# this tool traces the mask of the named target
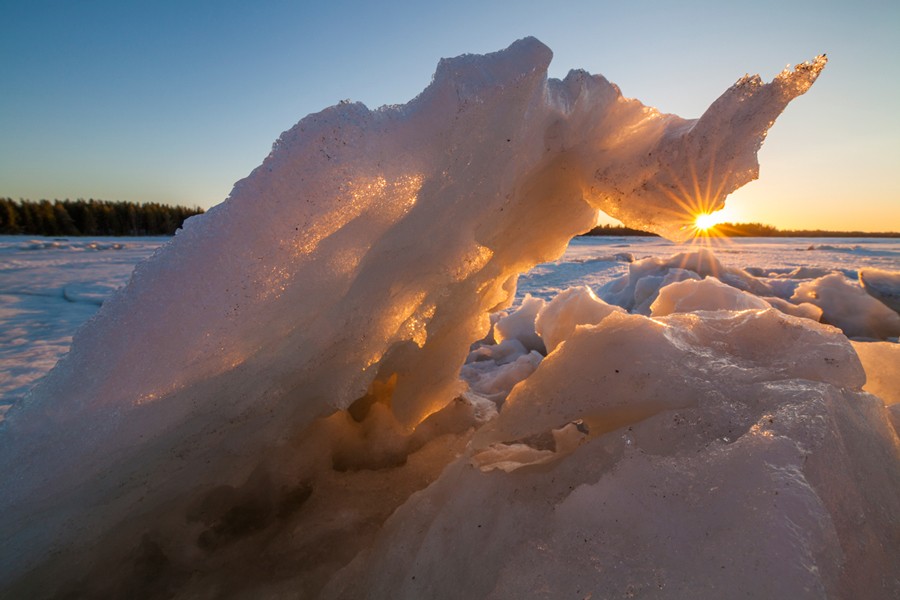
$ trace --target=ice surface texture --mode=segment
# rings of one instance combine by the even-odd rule
[[[484,472],[465,460],[440,473],[466,446],[468,431],[497,415],[492,403],[477,394],[457,398],[466,386],[456,377],[473,341],[486,335],[489,314],[512,301],[518,272],[560,255],[571,237],[592,227],[598,207],[632,225],[680,238],[696,213],[720,207],[726,194],[757,175],[756,153],[771,122],[792,98],[806,91],[824,65],[823,57],[768,82],[743,77],[696,122],[666,115],[627,98],[602,77],[575,70],[562,81],[546,79],[550,49],[527,38],[496,54],[441,60],[431,86],[409,104],[372,111],[359,104],[344,103],[304,119],[280,138],[269,157],[217,208],[189,221],[171,245],[137,268],[127,288],[102,307],[95,321],[75,337],[72,351],[25,403],[10,410],[2,432],[0,589],[22,596],[62,595],[183,596],[315,594],[354,555],[395,535],[380,526],[395,509],[426,514],[460,484],[458,500],[449,499],[454,520],[471,493],[496,502],[485,509],[496,516],[508,508],[497,502],[515,495],[517,470]],[[829,353],[835,333],[765,310],[759,318],[776,341],[782,328],[823,347],[815,355],[836,360],[850,374],[836,379],[829,368],[788,364],[767,381],[765,355],[744,357],[715,375],[747,372],[741,390],[797,379],[810,380],[790,396],[822,400],[807,430],[802,410],[773,451],[702,454],[680,464],[647,456],[620,470],[622,487],[601,488],[559,506],[564,514],[607,493],[616,510],[630,511],[628,482],[668,481],[684,470],[701,487],[736,484],[729,473],[752,473],[740,486],[781,479],[773,464],[798,482],[824,473],[794,475],[799,449],[836,432],[820,421],[853,419],[847,435],[858,445],[870,444],[884,464],[896,459],[896,439],[874,397],[859,393],[859,363]],[[601,317],[634,333],[633,347],[648,343],[668,368],[639,374],[662,396],[639,402],[623,419],[691,409],[689,386],[675,398],[662,397],[682,346],[701,347],[687,318],[671,339],[655,321],[587,306],[569,317],[561,314],[541,324],[557,351],[542,363],[528,358],[521,368],[535,373],[513,390],[509,406],[523,406],[532,385],[558,386],[560,398],[543,398],[565,419],[535,433],[543,441],[497,439],[492,443],[521,442],[521,452],[544,458],[568,448],[572,458],[540,463],[547,469],[578,469],[583,457],[606,445],[580,391],[567,409],[564,394],[579,378],[567,377],[564,357],[575,352],[583,320]],[[827,523],[796,541],[827,574],[809,584],[835,590],[861,572],[837,580],[835,538],[855,569],[860,563],[844,545],[846,526]],[[797,511],[777,512],[780,533],[835,513],[833,521],[850,514],[820,486],[801,492]],[[875,493],[881,512],[851,500],[882,534],[894,505]],[[710,447],[674,436],[656,454],[663,457]],[[439,553],[424,548],[423,560],[462,559],[467,549],[436,543]],[[744,518],[742,533],[761,530],[750,505],[721,519]],[[515,572],[540,556],[511,554],[506,579],[518,586]],[[509,549],[509,524],[482,523]],[[836,455],[868,475],[854,447]],[[560,544],[568,544],[573,520],[561,517]],[[700,387],[716,415],[716,387]],[[764,413],[738,411],[742,428]],[[586,369],[584,356],[573,359],[573,375]],[[708,413],[691,413],[701,434]],[[566,494],[533,501],[549,508]],[[512,587],[496,587],[497,594],[517,595]],[[465,578],[450,579],[455,595]],[[353,568],[372,573],[362,558]],[[602,478],[603,460],[590,472]],[[526,518],[544,515],[525,506]],[[583,522],[600,524],[593,512]]]
[[[498,416],[477,431],[466,456],[451,464],[434,484],[399,508],[376,543],[333,580],[328,590],[337,597],[454,598],[465,581],[466,597],[488,598],[633,597],[676,598],[849,598],[865,588],[867,597],[890,598],[897,590],[898,529],[898,442],[879,399],[858,391],[866,377],[850,344],[838,330],[768,309],[676,314],[659,319],[613,311],[571,331],[530,378],[515,388]]]

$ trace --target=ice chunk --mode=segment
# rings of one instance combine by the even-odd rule
[[[730,310],[767,309],[771,307],[765,300],[753,295],[725,284],[713,277],[708,277],[702,280],[689,280],[675,283],[661,288],[658,296],[649,308],[652,316],[663,316],[678,312],[689,312],[719,310]]]
[[[593,433],[608,431],[642,419],[662,410],[693,405],[695,398],[670,387],[667,376],[683,367],[667,361],[673,343],[662,334],[663,325],[645,318],[613,312],[597,325],[580,327],[553,353],[547,357],[538,371],[510,395],[500,416],[477,432],[475,440],[476,448],[486,448],[496,443],[505,443],[541,434],[579,420]],[[563,394],[556,393],[564,370],[574,379]],[[635,397],[634,390],[641,390],[640,397]]]
[[[471,354],[477,354],[477,358],[463,365],[459,375],[468,385],[471,391],[500,405],[516,384],[531,375],[544,357],[536,351],[527,351],[517,339],[506,340],[495,346],[483,346]],[[505,348],[514,345],[521,348],[521,352],[507,353]],[[495,353],[484,352],[497,348]]]
[[[591,325],[596,324],[613,312],[622,311],[619,307],[612,306],[597,298],[591,289],[585,286],[567,289],[556,296],[553,300],[540,310],[535,323],[537,332],[543,340],[548,353],[553,351],[574,332],[576,327],[580,325]]]
[[[529,353],[529,351],[522,342],[515,338],[503,340],[499,343],[477,343],[466,359],[466,364],[477,363],[491,361],[499,365],[508,364]]]
[[[615,312],[594,326],[579,327],[558,351],[548,356],[527,382],[513,391],[499,417],[476,433],[476,446],[527,438],[581,419],[593,433],[609,431],[646,418],[660,411],[695,406],[701,396],[700,383],[683,388],[670,383],[684,377],[708,379],[714,391],[717,380],[735,386],[750,382],[802,378],[859,390],[866,379],[856,354],[838,330],[769,310],[757,311],[670,315],[661,321]],[[711,360],[705,347],[716,347],[715,360]],[[555,390],[568,377],[565,394]],[[772,338],[778,339],[778,349],[773,348]],[[817,357],[807,355],[814,347]]]
[[[802,280],[792,279],[768,279],[764,282],[772,291],[772,296],[787,300],[791,298]]]
[[[889,271],[869,268],[859,270],[859,281],[865,291],[870,295],[879,300],[900,314],[900,272]]]
[[[578,325],[598,323],[610,313],[623,310],[618,307],[613,307],[598,299],[589,288],[583,286],[578,288],[571,288],[560,293],[548,304],[542,300],[527,295],[519,308],[510,314],[501,316],[495,325],[495,335],[503,341],[496,345],[478,344],[469,355],[460,373],[472,391],[501,405],[514,385],[528,377],[538,366],[544,353],[551,352],[570,335]]]
[[[881,302],[864,292],[862,288],[851,283],[842,274],[834,273],[799,285],[791,299],[795,303],[807,302],[822,308],[822,321],[841,328],[848,337],[883,339],[900,335],[900,315]]]
[[[491,444],[488,448],[479,451],[472,456],[472,464],[485,472],[496,470],[511,472],[521,468],[550,463],[560,457],[571,453],[588,439],[589,430],[581,420],[551,431],[549,435],[537,436],[520,442]]]
[[[771,274],[776,278],[785,279],[810,279],[819,278],[831,274],[833,270],[828,268],[808,266],[800,266],[786,272],[776,273]]]
[[[544,343],[541,338],[535,330],[535,321],[539,312],[546,304],[543,299],[526,295],[521,304],[516,310],[498,320],[494,329],[496,338],[500,341],[511,339],[517,339],[526,349],[546,354]]]
[[[598,296],[607,302],[641,314],[649,314],[650,306],[661,288],[677,281],[713,276],[733,287],[758,295],[774,295],[772,289],[763,282],[740,269],[723,265],[709,249],[700,249],[695,251],[680,253],[667,258],[650,257],[630,264],[628,274],[608,283],[599,290]]]
[[[794,316],[806,318],[816,321],[820,321],[823,313],[822,309],[815,305],[807,302],[802,302],[798,304],[794,304],[779,297],[764,297],[762,298],[774,307],[781,311]]]
[[[688,280],[701,280],[701,276],[690,270],[678,268],[670,268],[665,271],[664,275],[648,275],[640,278],[635,285],[634,294],[634,299],[635,303],[631,311],[638,314],[650,315],[651,306],[658,296],[662,288],[677,282]]]
[[[452,463],[434,484],[397,509],[374,544],[331,580],[326,597],[486,598],[549,597],[720,597],[738,590],[749,597],[851,597],[863,586],[870,597],[888,599],[900,592],[900,580],[893,574],[900,554],[893,522],[900,507],[899,446],[879,400],[859,392],[863,372],[847,339],[835,329],[769,310],[676,315],[657,320],[614,312],[596,326],[582,326],[515,390],[500,416],[477,432],[472,454]],[[583,418],[589,433],[574,444],[558,444],[545,428],[579,429],[571,420]]]
[[[87,283],[80,282],[66,285],[63,290],[63,296],[66,301],[74,303],[84,303],[93,304],[98,306],[102,305],[104,299],[108,297],[115,291],[116,287],[104,282],[100,283],[91,282]]]

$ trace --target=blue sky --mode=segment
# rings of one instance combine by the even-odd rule
[[[900,229],[900,2],[712,1],[560,2],[461,1],[429,4],[421,2],[207,2],[5,1],[0,11],[0,196],[32,198],[91,198],[178,203],[208,207],[225,199],[233,184],[260,163],[279,134],[307,114],[348,98],[375,106],[409,101],[427,85],[440,57],[497,50],[526,35],[535,35],[555,51],[550,76],[562,77],[572,67],[603,74],[631,97],[685,117],[696,117],[737,78],[749,71],[769,79],[785,66],[827,52],[831,61],[812,91],[794,102],[772,129],[761,154],[761,179],[735,193],[728,203],[734,218],[791,227]]]

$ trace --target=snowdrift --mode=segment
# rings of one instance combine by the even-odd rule
[[[757,77],[742,77],[696,121],[664,114],[628,98],[602,77],[574,70],[562,81],[546,78],[551,51],[535,39],[523,39],[499,53],[441,60],[431,86],[406,105],[375,110],[347,102],[307,117],[282,135],[260,167],[236,185],[228,201],[188,222],[172,243],[136,269],[131,280],[75,338],[71,352],[0,426],[0,540],[0,590],[7,597],[558,597],[566,593],[722,596],[723,590],[787,597],[840,596],[863,584],[875,597],[897,595],[898,440],[882,401],[862,390],[865,373],[849,342],[837,329],[770,309],[744,273],[722,280],[748,294],[712,293],[701,269],[625,282],[614,291],[633,304],[617,309],[585,290],[492,323],[489,315],[511,304],[519,272],[560,255],[571,237],[592,228],[598,208],[634,226],[684,240],[696,213],[720,208],[727,194],[757,176],[756,154],[770,125],[790,100],[809,89],[826,62],[822,56],[764,83]],[[658,291],[674,281],[706,288],[667,297]]]

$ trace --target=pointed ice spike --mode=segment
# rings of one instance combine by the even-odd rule
[[[769,83],[763,83],[758,75],[742,77],[708,108],[700,119],[688,122],[671,115],[654,115],[665,122],[666,130],[654,147],[638,145],[628,160],[603,165],[594,172],[588,197],[593,204],[632,227],[652,231],[674,240],[684,240],[692,235],[695,216],[721,209],[728,194],[759,176],[757,154],[769,129],[790,101],[808,91],[828,61],[824,54],[812,60],[783,71]]]

